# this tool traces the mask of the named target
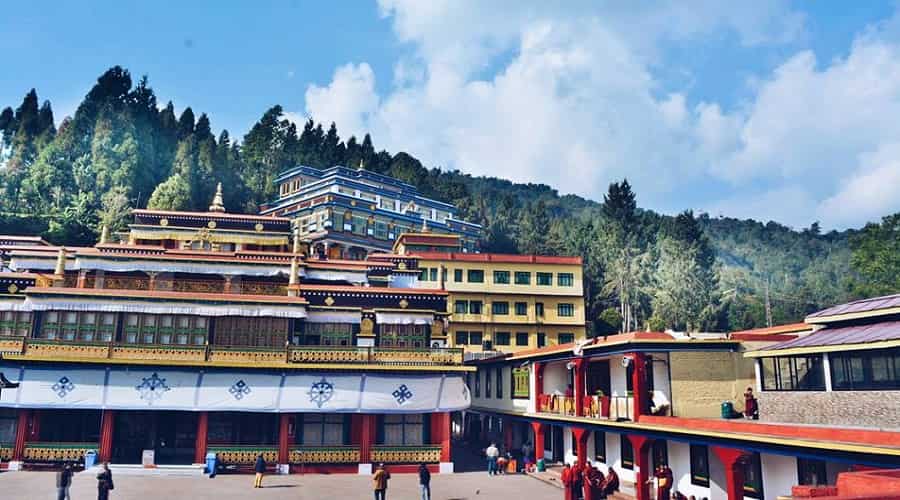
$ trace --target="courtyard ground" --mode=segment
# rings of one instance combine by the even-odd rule
[[[373,497],[370,478],[353,474],[266,476],[263,489],[252,489],[252,475],[220,475],[213,479],[202,476],[148,476],[120,474],[114,476],[115,490],[111,492],[111,500],[182,499],[213,500],[298,499],[369,499]],[[432,479],[432,500],[557,500],[562,498],[562,490],[530,477],[519,475],[490,477],[482,470],[445,475],[433,474]],[[5,472],[0,475],[0,500],[56,499],[55,472]],[[395,474],[389,483],[388,498],[393,500],[420,499],[417,474]],[[87,473],[76,474],[71,491],[71,499],[78,500],[96,498],[96,479]]]

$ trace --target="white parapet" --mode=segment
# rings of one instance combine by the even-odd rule
[[[358,474],[361,475],[372,475],[373,471],[373,465],[370,463],[360,463],[358,466]]]
[[[452,462],[441,462],[439,465],[439,473],[442,474],[450,474],[454,473],[454,463]]]

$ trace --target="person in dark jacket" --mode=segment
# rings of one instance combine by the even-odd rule
[[[104,462],[102,466],[102,471],[97,475],[98,485],[98,500],[109,500],[109,491],[113,490],[114,486],[111,472],[108,463]]]
[[[431,500],[430,489],[430,481],[431,475],[425,463],[421,463],[418,470],[420,488],[421,490],[421,500]]]
[[[259,454],[256,459],[255,466],[254,465],[255,475],[254,488],[262,488],[262,482],[264,474],[266,470],[266,466],[265,461],[262,454]]]
[[[73,474],[73,470],[71,464],[65,463],[63,469],[57,472],[56,479],[56,485],[58,493],[57,500],[70,500],[69,491],[69,487],[70,489]]]

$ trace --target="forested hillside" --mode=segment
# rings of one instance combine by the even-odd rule
[[[485,251],[583,255],[585,260],[587,313],[596,334],[644,327],[725,331],[795,321],[813,310],[863,295],[900,292],[899,214],[859,231],[820,233],[817,224],[799,232],[778,224],[683,213],[673,217],[638,208],[639,198],[625,179],[612,184],[601,202],[560,195],[547,185],[522,184],[425,167],[410,154],[377,151],[370,136],[341,138],[334,123],[327,128],[310,120],[300,129],[285,118],[279,105],[268,109],[239,142],[223,130],[216,138],[209,115],[158,103],[146,77],[135,83],[127,70],[115,66],[102,75],[72,116],[64,118],[56,130],[51,104],[31,90],[19,105],[0,111],[0,234],[41,234],[54,243],[93,244],[102,225],[114,232],[125,227],[131,207],[206,210],[217,182],[225,184],[225,204],[231,212],[252,212],[276,196],[275,175],[298,163],[312,166],[357,165],[416,184],[427,196],[458,204],[464,217],[485,225]]]

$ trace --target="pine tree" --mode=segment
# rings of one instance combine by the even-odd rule
[[[195,117],[191,108],[187,107],[182,113],[178,120],[177,133],[177,139],[182,140],[194,133],[195,123]]]

